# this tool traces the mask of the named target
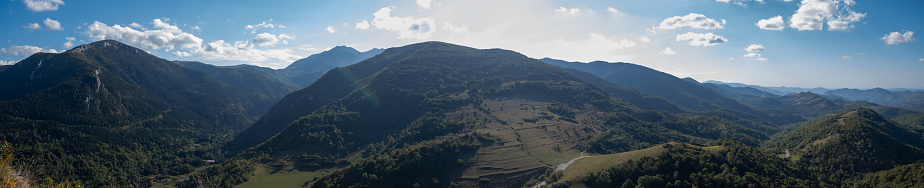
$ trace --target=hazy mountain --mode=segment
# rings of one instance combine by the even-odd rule
[[[244,93],[241,94],[248,96],[250,100],[255,101],[257,105],[247,110],[248,114],[252,114],[251,119],[258,119],[273,105],[289,93],[299,88],[299,87],[288,82],[279,79],[271,74],[272,69],[248,65],[224,66],[216,66],[199,62],[187,61],[175,61],[173,62],[185,67],[203,72],[233,87],[237,88]],[[271,71],[264,71],[267,69]]]
[[[789,87],[781,86],[776,87],[764,86],[753,85],[737,83],[728,83],[719,81],[710,80],[702,83],[723,84],[728,85],[734,87],[749,87],[770,93],[781,96],[795,93],[808,92],[822,94],[830,90],[829,89],[820,87],[812,88]]]
[[[404,187],[416,184],[423,186],[448,186],[452,181],[458,186],[494,185],[499,186],[520,185],[549,166],[565,162],[580,155],[581,151],[618,152],[640,149],[671,141],[693,141],[702,142],[722,138],[736,138],[754,144],[769,137],[764,133],[715,116],[699,114],[680,114],[643,110],[614,96],[609,92],[569,72],[515,52],[497,49],[482,50],[439,42],[425,42],[386,50],[380,54],[356,64],[332,70],[310,86],[290,94],[274,106],[260,121],[243,133],[229,147],[233,149],[250,148],[239,155],[241,161],[265,153],[276,164],[294,164],[289,168],[301,171],[328,169],[333,171],[311,183],[315,186],[369,186]],[[237,180],[223,180],[233,175],[219,169],[233,169],[239,162],[212,168],[194,176],[203,179],[218,179],[209,185],[238,184]],[[628,88],[614,88],[628,96],[670,104],[662,99],[647,97]],[[603,87],[622,87],[612,84]]]
[[[884,106],[864,101],[848,101],[832,95],[824,96],[809,92],[805,92],[790,94],[783,96],[777,96],[748,87],[733,87],[723,84],[718,84],[704,83],[703,85],[748,105],[759,108],[777,110],[786,112],[797,115],[806,119],[812,119],[819,116],[836,113],[860,107],[873,109],[882,115],[891,118],[906,114],[919,113],[915,111],[889,106]]]
[[[545,58],[541,61],[564,68],[571,68],[592,73],[614,83],[634,88],[648,95],[659,96],[679,105],[697,111],[720,111],[748,119],[780,125],[803,121],[803,119],[786,114],[758,110],[726,96],[712,89],[699,85],[695,80],[691,81],[681,79],[669,74],[635,64],[625,63],[611,63],[599,61],[587,63],[573,62]]]
[[[825,94],[839,96],[851,100],[858,100],[867,101],[883,105],[899,107],[904,108],[921,111],[924,111],[924,92],[898,91],[892,91],[880,88],[875,88],[873,89],[864,90],[852,89],[840,89],[827,91]]]
[[[376,55],[385,50],[376,48],[365,52],[360,52],[350,47],[342,46],[338,46],[329,50],[295,61],[284,69],[276,70],[276,74],[281,78],[289,81],[301,87],[306,87],[315,81],[330,70],[339,67],[348,66]]]
[[[814,176],[822,182],[822,186],[839,186],[846,180],[858,177],[861,174],[889,169],[899,165],[909,164],[924,158],[924,138],[922,134],[923,129],[900,125],[881,116],[874,111],[866,108],[860,108],[821,118],[810,124],[790,131],[783,132],[766,143],[767,147],[778,153],[789,153],[788,158],[792,158],[801,168],[806,169]]]
[[[258,94],[220,80],[205,73],[187,68],[149,54],[139,49],[111,40],[104,40],[80,46],[59,54],[37,53],[0,73],[0,129],[0,138],[15,144],[20,156],[31,156],[38,177],[49,177],[58,180],[80,180],[89,186],[151,186],[145,177],[160,174],[183,174],[191,172],[195,166],[204,165],[203,159],[221,159],[216,146],[230,139],[233,133],[241,131],[253,122],[250,117],[260,116],[259,107],[275,101],[271,94]]]

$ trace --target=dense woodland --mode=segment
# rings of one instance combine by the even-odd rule
[[[290,171],[325,172],[317,178],[297,180],[306,187],[508,187],[545,181],[547,186],[578,184],[594,187],[810,187],[888,185],[900,186],[920,184],[920,162],[924,157],[924,130],[921,112],[901,108],[810,93],[800,93],[781,96],[752,88],[741,88],[686,80],[636,64],[599,62],[581,63],[548,59],[536,60],[512,51],[497,49],[482,50],[440,42],[426,42],[365,53],[342,46],[295,63],[287,69],[274,70],[251,66],[219,67],[196,62],[168,61],[115,41],[107,40],[84,45],[59,54],[40,53],[0,71],[0,87],[6,90],[0,94],[0,139],[13,143],[17,160],[3,158],[3,162],[29,163],[37,178],[66,184],[76,180],[89,187],[150,187],[156,184],[183,187],[230,187],[250,181],[267,164],[289,164]],[[662,146],[665,153],[609,164],[604,170],[581,172],[583,179],[560,179],[562,171],[547,169],[583,153],[602,155],[643,150]],[[174,184],[159,182],[167,177],[183,177]],[[501,155],[504,151],[524,155],[514,158]],[[504,172],[485,176],[471,172]],[[901,100],[910,100],[915,93],[906,93]],[[491,160],[504,161],[500,166]]]

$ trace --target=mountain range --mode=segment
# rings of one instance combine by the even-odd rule
[[[342,45],[295,62],[283,70],[246,65],[218,66],[192,61],[169,61],[111,39],[82,45],[61,53],[38,53],[14,65],[0,68],[0,133],[0,139],[16,144],[17,156],[33,156],[35,176],[59,181],[80,180],[87,186],[140,187],[262,187],[269,184],[297,187],[439,187],[584,186],[703,187],[860,186],[881,183],[891,185],[914,185],[916,178],[886,178],[890,176],[912,176],[924,155],[923,114],[912,109],[922,97],[911,91],[851,90],[824,90],[824,94],[710,82],[701,83],[630,63],[590,62],[586,63],[530,58],[517,52],[500,49],[478,49],[442,42],[427,42],[361,52]],[[894,101],[881,104],[867,100]]]

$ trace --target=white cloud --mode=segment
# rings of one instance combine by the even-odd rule
[[[430,9],[431,7],[431,0],[416,0],[417,5],[418,5],[423,8],[426,9]]]
[[[555,9],[556,12],[572,14],[573,15],[579,13],[580,13],[580,9],[576,8],[573,8],[569,9],[562,6],[557,9]]]
[[[363,22],[358,22],[355,27],[356,29],[360,29],[364,30],[369,29],[370,25],[368,21],[366,20],[361,21]]]
[[[766,19],[762,19],[758,21],[755,25],[764,30],[773,30],[780,31],[784,30],[785,26],[782,16],[778,15],[778,16]]]
[[[47,19],[43,22],[46,27],[46,29],[50,30],[54,30],[61,31],[64,29],[61,27],[61,23],[59,21],[50,19],[51,18],[45,18]]]
[[[616,15],[621,15],[622,13],[622,12],[612,7],[608,7],[606,10],[606,11]]]
[[[454,33],[467,33],[469,32],[468,27],[467,25],[463,25],[459,27],[457,27],[453,26],[450,22],[446,21],[444,24],[443,29],[447,30]]]
[[[755,58],[755,60],[760,61],[767,61],[768,59],[767,58],[759,57],[757,58]]]
[[[222,40],[218,40],[206,44],[202,47],[191,50],[189,53],[198,57],[210,60],[228,60],[254,62],[265,62],[274,59],[286,62],[291,62],[300,58],[301,56],[292,54],[292,50],[288,49],[282,49],[260,50],[253,48],[254,45],[241,41],[236,41],[233,45]]]
[[[17,61],[12,61],[0,60],[0,65],[13,65],[17,63]]]
[[[74,41],[77,39],[73,37],[66,37],[67,42],[63,43],[62,46],[63,49],[67,49],[73,47],[74,45],[73,41]]]
[[[912,31],[904,31],[904,33],[896,32],[892,32],[888,34],[881,38],[886,44],[892,45],[896,45],[902,43],[912,42],[916,40],[913,36],[914,32]]]
[[[269,20],[261,22],[260,24],[252,25],[246,25],[245,28],[251,30],[251,34],[256,33],[257,30],[261,28],[274,28],[278,27],[281,28],[285,28],[285,26],[277,24],[273,24],[273,19],[269,19]]]
[[[618,43],[624,47],[632,47],[636,46],[636,43],[628,40],[629,39],[623,39]]]
[[[855,5],[855,2],[851,0],[845,0],[841,1],[837,0],[804,0],[800,3],[799,8],[796,12],[790,19],[790,27],[794,28],[801,31],[808,30],[822,30],[826,21],[829,29],[827,30],[847,30],[853,27],[852,23],[859,21],[867,15],[864,13],[858,13],[851,10],[850,6]]]
[[[659,54],[672,55],[677,53],[670,48],[671,47],[666,47],[665,49],[659,52]]]
[[[277,36],[269,33],[261,33],[256,37],[252,40],[252,44],[263,47],[264,46],[274,46],[278,44],[280,40]]]
[[[753,53],[748,53],[744,55],[743,56],[743,57],[756,58],[762,57],[762,55],[757,53],[755,53],[751,52]]]
[[[193,31],[201,31],[201,28],[197,25],[198,26],[194,26],[190,28],[192,32]]]
[[[22,27],[24,28],[32,30],[36,30],[41,28],[41,26],[37,23],[32,23],[28,24]]]
[[[640,40],[642,42],[646,42],[646,43],[651,41],[650,38],[646,37],[641,37]]]
[[[662,21],[659,26],[654,27],[654,29],[669,30],[683,27],[687,27],[701,29],[723,29],[724,19],[721,23],[713,19],[709,18],[702,14],[692,13],[684,16],[676,16],[668,18]]]
[[[172,53],[172,54],[178,57],[188,57],[193,55],[187,52],[179,51],[175,51],[173,52]]]
[[[337,31],[333,26],[329,26],[325,28],[325,30],[331,33],[336,33]]]
[[[143,26],[140,24],[135,22],[131,22],[133,23],[129,24],[129,27],[140,29],[143,29]]]
[[[689,44],[693,46],[713,46],[717,45],[721,43],[727,42],[727,39],[722,36],[711,33],[698,33],[689,32],[677,35],[676,41],[690,41]]]
[[[181,48],[188,49],[197,48],[202,45],[203,40],[189,33],[184,32],[176,26],[166,23],[159,19],[154,19],[153,24],[155,29],[151,30],[139,31],[131,28],[118,25],[109,26],[101,22],[97,21],[87,27],[86,32],[91,40],[117,39],[123,42],[133,46],[148,50],[154,50],[163,48],[167,50],[172,50],[176,48]]]
[[[39,52],[52,53],[57,53],[58,51],[54,49],[44,49],[40,47],[25,45],[23,46],[13,46],[9,48],[0,48],[0,53],[2,53],[12,55],[18,57],[27,57]]]
[[[428,38],[436,31],[434,19],[428,18],[401,17],[391,17],[391,11],[396,7],[384,7],[373,14],[375,17],[371,23],[373,25],[378,29],[381,29],[400,32],[399,33],[398,39],[409,39],[407,38],[422,39]]]
[[[54,11],[58,10],[59,6],[60,5],[64,5],[65,3],[61,0],[23,0],[23,2],[29,10],[33,12]]]
[[[917,61],[919,62],[924,62],[924,58],[922,58]]]
[[[761,0],[715,0],[718,2],[729,3],[745,7],[749,5],[745,2],[751,1],[758,2],[758,3],[762,3],[765,1]]]
[[[842,56],[841,59],[847,60],[852,59],[850,56]]]
[[[750,44],[744,49],[748,52],[760,52],[765,50],[764,46],[763,46],[759,44]]]

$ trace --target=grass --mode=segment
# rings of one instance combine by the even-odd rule
[[[306,181],[314,180],[322,175],[321,171],[308,172],[289,169],[287,171],[284,166],[283,172],[271,173],[279,168],[266,165],[258,165],[253,176],[245,183],[235,186],[235,188],[283,188],[302,187],[306,186]]]
[[[581,181],[588,172],[595,172],[610,168],[615,165],[624,163],[630,160],[636,160],[645,157],[655,157],[668,151],[666,147],[664,149],[663,144],[644,149],[625,152],[613,154],[593,156],[586,157],[576,160],[569,168],[564,171],[563,176],[560,181],[572,181],[572,187],[586,187]],[[714,152],[725,148],[721,146],[711,146],[707,147],[702,147],[703,150]],[[672,142],[667,144],[676,145],[681,144]]]

